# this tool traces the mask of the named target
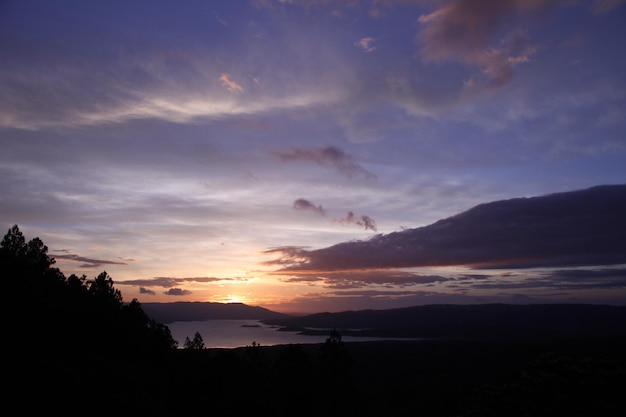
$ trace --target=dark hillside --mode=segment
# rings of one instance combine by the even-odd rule
[[[338,329],[345,334],[357,335],[430,338],[475,338],[480,339],[602,337],[626,335],[626,306],[617,306],[574,304],[515,305],[507,304],[487,304],[483,305],[430,305],[396,309],[351,311],[335,313],[322,313],[299,317],[291,317],[263,320],[265,324],[279,325],[288,330],[310,332],[312,328],[319,329]],[[363,329],[357,332],[349,329]]]
[[[198,342],[177,350],[167,327],[151,317],[136,300],[125,304],[105,271],[92,280],[75,276],[65,277],[46,253],[47,249],[38,238],[26,242],[16,225],[0,243],[0,268],[10,293],[30,296],[24,303],[12,306],[13,317],[5,333],[9,342],[4,352],[6,390],[3,405],[24,415],[46,413],[71,415],[100,414],[176,415],[180,414],[234,416],[247,412],[276,416],[386,416],[479,417],[483,416],[626,416],[623,393],[626,388],[626,338],[624,334],[624,307],[563,305],[549,306],[430,306],[381,311],[367,311],[269,319],[281,324],[323,327],[372,327],[373,331],[393,333],[411,332],[442,337],[423,341],[343,343],[341,331],[327,332],[326,343],[261,347],[255,344],[237,349],[206,349]],[[276,316],[273,312],[243,305],[209,305],[191,307],[235,311]],[[510,338],[524,329],[536,338]],[[559,330],[569,338],[546,337],[549,331]],[[449,336],[483,335],[483,337],[445,339]]]
[[[251,319],[266,320],[283,318],[288,316],[257,306],[251,306],[241,303],[224,303],[202,302],[174,302],[172,303],[143,303],[142,307],[147,314],[159,322],[164,323],[170,323],[180,321],[197,321],[213,319]]]

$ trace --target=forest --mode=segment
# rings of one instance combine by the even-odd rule
[[[551,416],[626,415],[626,401],[622,398],[626,383],[626,337],[623,332],[554,338],[435,340],[344,343],[340,331],[330,331],[325,343],[261,346],[252,341],[250,345],[235,349],[206,349],[199,333],[188,337],[182,347],[173,339],[167,326],[150,317],[136,299],[126,302],[105,270],[94,278],[62,274],[44,243],[37,237],[27,241],[17,225],[11,227],[0,243],[0,269],[6,292],[5,307],[4,406],[20,414],[39,413],[139,413],[143,415],[171,415],[178,412],[199,415],[237,415],[250,412],[280,416],[336,415],[449,416]]]

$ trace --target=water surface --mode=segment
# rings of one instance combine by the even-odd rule
[[[185,338],[192,340],[196,332],[200,333],[206,348],[232,348],[249,346],[254,343],[264,346],[291,344],[323,343],[329,337],[330,329],[327,335],[302,335],[295,332],[279,331],[279,327],[264,324],[257,320],[213,320],[197,321],[175,322],[167,324],[174,339],[178,341],[180,349],[184,346]],[[362,337],[342,336],[342,340],[348,342],[363,341],[387,340],[379,337]]]

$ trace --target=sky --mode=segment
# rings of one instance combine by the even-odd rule
[[[330,265],[315,256],[339,248],[347,250],[416,229],[421,229],[485,203],[626,183],[626,0],[525,0],[368,0],[134,1],[0,0],[0,228],[17,224],[27,240],[41,237],[61,272],[92,278],[106,270],[125,301],[154,302],[194,301],[239,302],[289,313],[392,308],[436,303],[561,302],[626,303],[626,268],[614,259],[608,263],[528,265],[477,270],[473,259],[454,258],[444,264],[388,261]],[[564,276],[578,277],[577,285],[564,285]]]

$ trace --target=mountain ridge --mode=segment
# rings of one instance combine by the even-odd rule
[[[179,301],[160,303],[156,302],[142,303],[141,305],[146,314],[158,322],[166,324],[178,321],[198,321],[214,319],[276,319],[284,316],[283,313],[275,312],[265,308],[257,306],[252,306],[241,303],[194,302],[188,302]]]
[[[626,306],[619,306],[595,304],[492,304],[437,304],[380,310],[356,310],[333,313],[319,313],[298,317],[286,317],[262,320],[264,324],[280,326],[285,330],[311,334],[318,334],[329,329],[336,329],[344,334],[368,336],[428,338],[476,338],[481,339],[510,338],[569,338],[592,337],[626,337]]]
[[[227,319],[256,319],[264,324],[276,326],[282,331],[289,331],[304,334],[328,334],[329,329],[335,329],[344,335],[358,336],[451,339],[549,339],[626,337],[626,305],[621,306],[598,304],[508,304],[500,303],[478,304],[435,304],[376,310],[372,309],[352,310],[337,312],[322,312],[299,316],[275,312],[265,308],[238,303],[192,302],[175,302],[171,303],[150,303],[142,304],[144,311],[155,320],[165,324],[180,321],[197,321]]]

